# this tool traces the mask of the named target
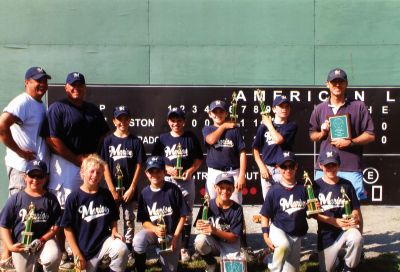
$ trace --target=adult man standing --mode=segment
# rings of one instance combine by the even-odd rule
[[[5,108],[0,117],[0,139],[6,147],[5,163],[7,168],[7,173],[9,180],[9,196],[25,189],[24,175],[28,162],[32,160],[38,159],[48,163],[48,150],[44,140],[40,135],[40,130],[46,113],[45,106],[41,100],[48,88],[48,79],[52,79],[42,67],[31,67],[26,71],[25,78],[25,92],[14,98]],[[5,262],[9,256],[9,252],[5,249],[2,255],[1,266],[7,265]]]
[[[348,85],[347,75],[344,70],[337,68],[330,71],[327,78],[326,85],[330,91],[330,95],[326,101],[321,103],[315,107],[309,122],[309,133],[311,141],[321,141],[320,150],[320,155],[334,149],[339,155],[341,163],[337,176],[350,180],[356,190],[358,199],[362,200],[367,198],[364,190],[362,170],[363,166],[362,162],[363,146],[375,140],[374,127],[372,119],[364,102],[356,100],[346,97],[346,89]],[[330,136],[330,128],[329,117],[335,115],[344,115],[348,114],[351,138],[347,139],[336,139],[332,140]],[[319,159],[315,166],[317,170],[316,172],[315,179],[321,178],[323,174],[319,166]]]

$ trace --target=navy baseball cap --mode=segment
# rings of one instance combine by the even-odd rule
[[[335,68],[328,73],[327,80],[329,82],[335,79],[341,79],[347,81],[347,75],[345,71],[339,68]]]
[[[185,118],[185,113],[181,108],[177,107],[174,107],[170,109],[167,115],[167,119],[169,119],[171,117]]]
[[[224,101],[218,100],[214,100],[216,101],[211,102],[209,106],[209,111],[212,111],[218,108],[220,108],[226,111],[226,103]]]
[[[48,78],[46,79],[51,79],[51,76],[47,74],[45,70],[43,68],[39,67],[32,67],[28,69],[25,74],[25,80],[27,80],[31,78],[35,80],[38,80],[44,77]]]
[[[278,164],[278,165],[282,165],[286,162],[289,161],[296,162],[296,158],[294,153],[291,151],[283,151],[283,152],[279,159]]]
[[[124,105],[121,105],[116,107],[115,106],[113,114],[114,118],[117,118],[122,115],[126,115],[131,116],[131,114],[128,107]]]
[[[274,107],[286,102],[290,104],[290,102],[287,98],[286,96],[278,96],[274,99],[273,103],[273,107]]]
[[[85,79],[84,75],[78,72],[72,72],[67,75],[66,82],[68,84],[72,84],[78,82],[82,84],[85,84]]]
[[[160,156],[152,156],[148,158],[146,162],[146,167],[145,171],[149,171],[148,170],[153,168],[162,169],[164,170],[165,168],[165,163],[162,157]]]
[[[331,151],[327,151],[320,154],[319,159],[319,160],[322,165],[326,165],[330,163],[334,163],[335,164],[340,165],[340,159],[339,155],[336,151],[332,150]]]
[[[215,185],[217,185],[222,182],[228,183],[229,184],[234,185],[234,180],[233,176],[227,173],[222,173],[218,175],[215,180]]]
[[[45,162],[40,160],[33,160],[28,162],[25,173],[28,174],[33,171],[36,170],[43,172],[41,173],[46,173],[47,171],[47,167]]]

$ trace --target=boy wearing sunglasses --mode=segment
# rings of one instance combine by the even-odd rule
[[[60,206],[56,197],[44,189],[47,179],[47,167],[44,161],[38,160],[28,162],[24,178],[26,186],[24,190],[13,195],[8,199],[6,204],[2,211],[0,219],[0,230],[2,239],[4,244],[12,254],[12,259],[16,271],[34,271],[36,263],[42,264],[44,271],[57,271],[61,260],[61,252],[54,238],[59,229],[58,225],[60,220],[61,210]],[[32,240],[28,245],[22,243],[22,239],[24,231],[29,231],[33,233]],[[25,229],[28,219],[31,220],[31,229]]]
[[[275,183],[268,192],[260,212],[263,236],[265,242],[267,246],[273,253],[272,260],[269,260],[268,267],[271,272],[278,271],[299,271],[301,239],[307,232],[308,228],[306,217],[307,196],[303,184],[297,183],[295,177],[298,166],[294,154],[290,151],[284,151],[280,159],[277,166],[281,174],[282,178],[280,183]]]

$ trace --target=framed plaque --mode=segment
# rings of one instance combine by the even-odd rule
[[[339,139],[351,139],[351,138],[349,115],[347,114],[344,115],[337,115],[329,117],[330,127],[330,135],[332,140]]]
[[[247,265],[246,260],[242,259],[236,259],[222,258],[221,261],[221,272],[247,272]]]

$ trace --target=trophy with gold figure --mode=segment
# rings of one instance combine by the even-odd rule
[[[262,94],[262,90],[261,89],[257,89],[256,92],[256,96],[260,106],[260,114],[263,115],[269,116],[270,114],[267,112],[265,104],[263,100]]]
[[[25,228],[23,232],[22,233],[22,244],[27,247],[31,244],[33,235],[32,228],[33,221],[34,219],[35,209],[35,205],[31,202],[29,206],[28,205],[28,210],[26,216],[24,220]]]
[[[203,222],[203,224],[210,224],[210,223],[208,219],[208,215],[210,200],[210,198],[207,192],[206,192],[203,199],[202,210],[201,219]],[[196,229],[195,228],[195,233],[198,234],[203,234],[210,235],[210,233],[205,233]]]
[[[323,211],[318,200],[314,195],[312,182],[307,172],[305,171],[304,170],[303,178],[305,182],[304,185],[306,189],[307,193],[307,199],[308,197],[307,204],[307,215],[322,213]]]
[[[352,218],[352,216],[351,201],[347,194],[346,193],[344,187],[342,186],[340,190],[340,191],[342,195],[342,199],[344,203],[344,213],[342,216],[343,218],[348,220]],[[352,225],[354,226],[344,227],[341,229],[346,230],[352,228],[359,228],[359,225]]]
[[[158,250],[157,248],[158,253],[163,252],[169,251],[173,250],[171,248],[170,241],[167,235],[166,230],[167,232],[166,224],[164,218],[164,214],[162,213],[160,213],[157,223],[157,226],[161,229],[162,229],[164,234],[160,237],[158,237],[158,241],[159,245]]]
[[[175,168],[177,171],[177,176],[172,177],[175,179],[183,180],[184,179],[183,174],[182,160],[183,154],[182,147],[181,143],[178,143],[176,153],[176,164]]]
[[[125,187],[123,185],[123,175],[120,164],[118,163],[116,166],[116,173],[115,175],[117,179],[117,183],[116,190],[118,194],[118,200],[121,201],[124,193],[125,191]]]
[[[237,105],[238,99],[237,101],[237,96],[236,92],[233,92],[231,102],[231,109],[230,118],[232,122],[237,123],[238,116],[237,111]]]

